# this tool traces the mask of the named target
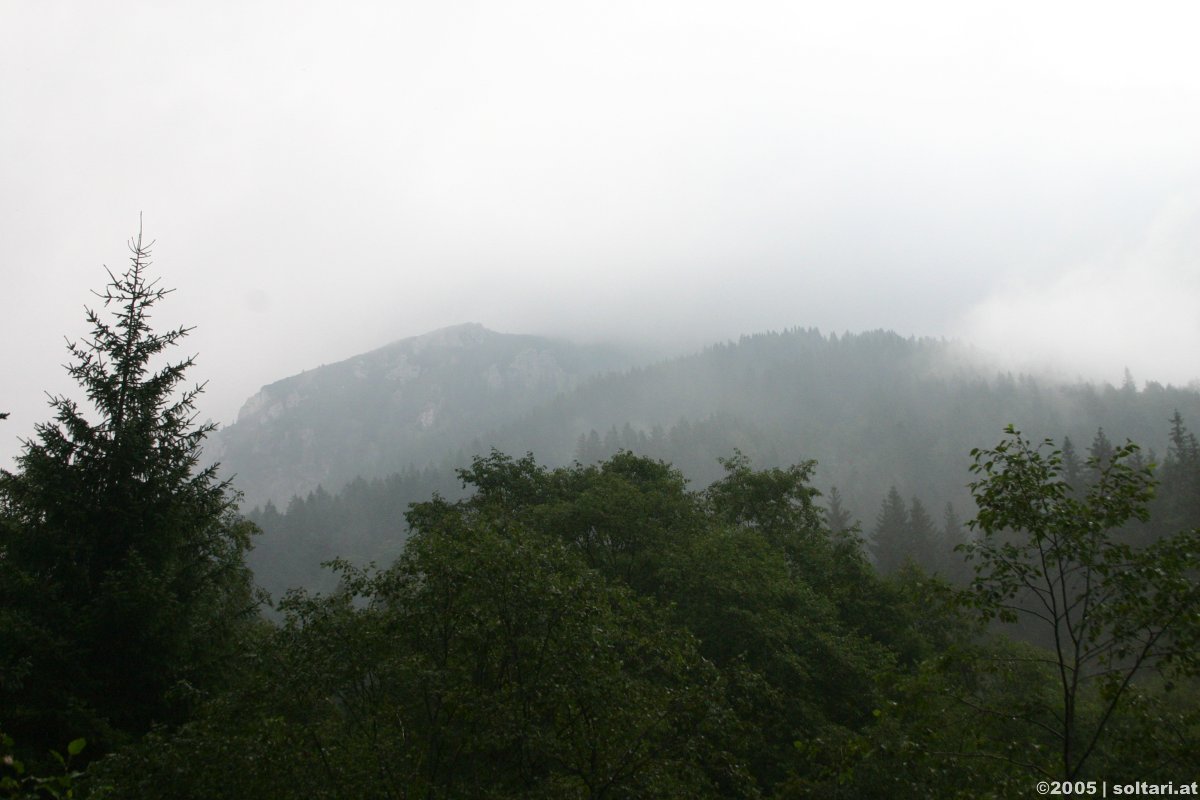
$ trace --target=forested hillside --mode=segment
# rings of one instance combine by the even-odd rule
[[[380,444],[360,445],[350,436],[306,449],[305,459],[362,465],[362,479],[343,489],[329,483],[251,514],[265,532],[252,560],[262,580],[275,594],[292,585],[321,586],[320,561],[342,554],[359,563],[390,558],[399,551],[405,530],[398,511],[436,490],[452,498],[461,489],[452,477],[454,469],[493,449],[513,453],[531,452],[544,464],[594,463],[624,450],[671,463],[698,487],[721,477],[720,460],[739,450],[757,464],[774,467],[815,459],[814,485],[827,495],[836,486],[840,507],[868,533],[885,521],[885,498],[901,499],[905,515],[927,515],[936,538],[953,543],[962,539],[954,530],[973,512],[965,478],[969,451],[1011,422],[1035,437],[1065,438],[1079,459],[1129,438],[1146,446],[1145,459],[1162,461],[1167,452],[1172,416],[1181,413],[1183,425],[1200,419],[1200,392],[1151,382],[1138,389],[1131,379],[1121,388],[999,373],[988,367],[986,357],[960,345],[938,340],[905,338],[885,331],[837,336],[799,329],[745,337],[693,355],[593,377],[501,426],[473,428],[464,420],[454,427],[463,444],[432,459],[432,438],[409,451],[399,443],[389,457],[395,464],[411,452],[422,456],[390,478],[374,469]],[[269,443],[273,427],[252,435],[239,423],[238,437]],[[280,425],[307,412],[300,401],[292,412],[280,411]],[[920,536],[921,520],[900,526],[905,535]],[[355,446],[364,447],[363,461],[355,462]],[[342,420],[330,424],[341,428],[359,423]],[[238,477],[254,482],[244,467]],[[930,548],[948,550],[941,541]]]
[[[962,476],[968,451],[986,434],[1013,422],[1034,436],[1069,436],[1078,447],[1087,448],[1100,428],[1115,442],[1130,438],[1160,453],[1167,443],[1168,421],[1177,409],[1187,421],[1200,419],[1200,391],[1149,383],[1140,390],[1131,381],[1121,388],[995,372],[984,355],[943,340],[905,338],[885,331],[837,336],[804,329],[750,336],[709,348],[699,354],[596,379],[530,414],[522,422],[480,438],[482,443],[509,453],[531,451],[552,463],[603,458],[623,448],[667,459],[702,486],[721,475],[717,460],[737,447],[760,463],[776,465],[816,459],[818,486],[837,486],[857,513],[871,513],[889,486],[927,498],[934,507],[967,498]]]

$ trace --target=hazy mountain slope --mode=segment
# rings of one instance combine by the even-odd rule
[[[1165,448],[1167,418],[1178,408],[1186,419],[1200,424],[1200,392],[1152,384],[1141,390],[1054,381],[996,373],[980,354],[941,340],[905,338],[885,330],[839,336],[801,329],[749,336],[685,357],[620,371],[612,369],[633,360],[628,354],[535,337],[493,333],[477,325],[462,325],[407,340],[271,384],[245,404],[237,423],[220,432],[211,451],[233,473],[250,506],[272,498],[282,508],[290,497],[321,485],[333,492],[356,476],[379,477],[413,466],[464,464],[472,453],[495,447],[509,453],[531,452],[548,464],[603,458],[621,447],[670,460],[695,481],[706,484],[721,473],[716,459],[739,447],[760,464],[782,464],[815,457],[821,487],[838,486],[855,512],[867,518],[892,483],[907,497],[918,493],[936,508],[948,501],[964,506],[969,449],[997,441],[1004,425],[1012,422],[1034,437],[1070,435],[1083,454],[1100,426],[1115,441],[1131,438],[1149,448]]]
[[[702,485],[721,475],[717,458],[738,447],[763,466],[817,458],[819,487],[838,486],[856,514],[870,521],[889,486],[895,484],[905,496],[920,495],[936,509],[948,501],[965,508],[970,448],[995,444],[1008,422],[1036,437],[1071,437],[1083,457],[1099,427],[1115,442],[1130,438],[1163,452],[1170,416],[1176,408],[1188,419],[1200,424],[1200,392],[1151,384],[1142,390],[1042,380],[990,371],[983,356],[942,340],[904,338],[886,331],[825,337],[812,329],[745,337],[692,356],[591,380],[527,417],[484,438],[509,453],[530,450],[549,463],[604,458],[619,446],[669,460]]]
[[[894,484],[906,501],[916,495],[937,517],[949,501],[963,519],[972,515],[966,488],[971,447],[994,445],[1011,422],[1033,437],[1072,437],[1082,460],[1099,427],[1115,442],[1131,438],[1164,457],[1171,413],[1178,409],[1193,428],[1200,424],[1200,392],[1151,384],[1143,389],[1063,383],[995,373],[979,355],[944,341],[906,338],[884,331],[837,337],[806,329],[751,336],[689,356],[587,378],[570,390],[555,394],[548,382],[512,381],[507,391],[494,391],[486,377],[495,363],[528,351],[514,347],[516,338],[474,330],[473,337],[492,342],[488,361],[474,345],[426,349],[425,382],[406,388],[407,413],[388,420],[353,392],[371,379],[344,380],[314,396],[325,404],[314,413],[315,398],[300,396],[289,410],[283,388],[313,372],[268,387],[267,396],[283,410],[254,410],[237,426],[242,446],[271,453],[274,460],[259,459],[260,469],[279,469],[284,446],[269,437],[311,431],[304,455],[311,485],[321,480],[328,489],[254,517],[265,530],[254,565],[272,591],[320,579],[319,562],[337,555],[386,562],[402,546],[406,503],[458,490],[451,467],[468,463],[472,454],[494,447],[515,456],[529,451],[549,465],[603,459],[622,448],[671,462],[701,487],[722,474],[718,459],[740,448],[759,467],[817,459],[816,486],[824,492],[836,484],[849,511],[870,529],[886,492]],[[367,478],[432,461],[440,467],[341,488],[332,476],[350,474],[357,464]],[[421,416],[434,393],[440,401],[433,414],[451,429],[423,428]],[[504,357],[496,358],[497,341],[505,341]],[[336,367],[354,374],[355,360]],[[372,439],[370,425],[378,425],[382,434]],[[269,472],[257,479],[260,485],[273,479]]]
[[[320,485],[335,490],[357,476],[381,476],[413,465],[442,460],[447,453],[468,445],[480,432],[502,425],[579,384],[582,379],[603,370],[630,366],[633,356],[610,347],[590,347],[534,336],[495,333],[477,324],[463,324],[397,342],[341,362],[316,368],[268,385],[243,405],[236,422],[212,437],[206,456],[223,464],[223,474],[234,476],[250,507],[272,499],[281,504]]]

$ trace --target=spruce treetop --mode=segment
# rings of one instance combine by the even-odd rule
[[[66,341],[72,360],[65,369],[84,391],[99,422],[92,426],[76,402],[60,394],[50,398],[56,421],[35,426],[38,442],[25,441],[26,452],[17,462],[26,469],[39,452],[56,451],[60,457],[84,463],[107,462],[113,481],[118,472],[141,483],[163,480],[174,487],[189,482],[195,486],[213,484],[215,467],[192,476],[204,438],[216,428],[212,423],[196,424],[196,398],[204,391],[204,383],[179,391],[196,357],[192,355],[154,370],[155,360],[186,337],[195,328],[182,326],[159,333],[151,328],[152,310],[173,290],[161,287],[158,278],[149,278],[153,241],[145,242],[140,225],[137,236],[129,240],[130,265],[119,275],[105,265],[109,281],[104,290],[92,293],[103,301],[101,308],[84,308],[91,332],[83,341]]]
[[[85,309],[91,331],[83,340],[66,342],[72,358],[66,369],[85,394],[86,402],[51,395],[52,421],[37,425],[12,472],[0,471],[0,519],[5,525],[0,547],[9,579],[0,581],[0,605],[7,604],[16,622],[0,632],[16,642],[16,651],[32,653],[22,692],[10,697],[0,688],[0,717],[21,720],[22,741],[54,746],[56,738],[83,733],[102,751],[123,733],[139,735],[154,724],[180,720],[179,687],[215,686],[245,624],[255,613],[256,603],[244,557],[255,529],[236,514],[236,494],[216,476],[216,465],[197,470],[202,442],[215,425],[196,423],[195,402],[204,385],[183,386],[195,356],[172,362],[165,354],[193,330],[184,326],[157,333],[151,325],[153,310],[171,292],[149,277],[151,247],[139,232],[129,243],[130,265],[121,275],[105,267],[109,280],[98,308]],[[60,719],[63,707],[75,708],[73,720]],[[19,589],[37,585],[37,595]]]

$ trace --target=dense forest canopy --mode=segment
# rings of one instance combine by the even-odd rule
[[[1146,513],[1146,474],[1124,449],[1075,495],[1022,439],[1010,438],[978,456],[976,580],[961,593],[910,563],[889,579],[875,572],[855,531],[831,532],[810,484],[812,464],[757,470],[741,455],[724,461],[725,476],[703,491],[690,490],[679,472],[661,462],[625,452],[596,465],[554,468],[492,452],[460,472],[468,496],[414,503],[406,515],[412,538],[392,566],[372,571],[336,561],[337,587],[327,594],[291,593],[280,603],[281,623],[257,641],[255,656],[237,672],[244,684],[206,705],[179,731],[160,733],[93,766],[91,781],[135,782],[139,796],[751,797],[974,796],[1026,796],[1038,778],[1179,781],[1200,750],[1200,686],[1194,681],[1199,529],[1166,537],[1147,547],[1128,545],[1118,533],[1123,519]],[[1026,508],[1039,509],[1065,526],[1051,545],[1065,570],[1094,569],[1126,594],[1105,611],[1075,607],[1056,623],[1079,630],[1079,642],[1103,646],[1083,664],[1066,652],[987,633],[983,621],[1038,607],[1013,584],[1006,522]],[[1021,561],[1029,585],[1076,593],[1086,582],[1058,580],[1059,566],[1039,572],[1034,559]],[[1062,541],[1081,534],[1091,550],[1065,548]],[[1056,664],[1079,679],[1062,683]],[[1151,644],[1131,658],[1123,648]]]

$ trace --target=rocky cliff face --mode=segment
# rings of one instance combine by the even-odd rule
[[[609,348],[584,347],[542,337],[496,333],[476,324],[463,324],[397,342],[338,363],[324,366],[267,385],[244,404],[235,423],[213,435],[207,457],[223,463],[223,475],[235,474],[235,485],[245,493],[247,508],[272,499],[278,504],[321,485],[333,490],[359,475],[370,477],[444,458],[447,454],[476,443],[490,431],[526,413],[597,372],[628,366],[630,358]]]

